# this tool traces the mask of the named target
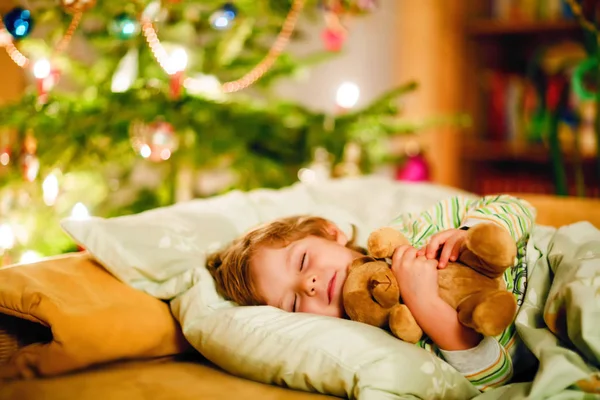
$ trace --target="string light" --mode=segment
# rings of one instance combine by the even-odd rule
[[[358,101],[360,95],[360,91],[359,86],[352,82],[343,82],[339,87],[336,93],[336,104],[340,107],[344,109],[349,109],[355,106]]]
[[[49,76],[51,71],[51,67],[50,62],[46,59],[41,59],[36,62],[35,63],[33,67],[33,73],[35,77],[39,79],[43,79]]]
[[[59,192],[59,186],[57,177],[53,174],[49,174],[44,180],[42,184],[43,196],[44,203],[49,206],[54,205],[58,196]]]
[[[14,245],[15,241],[15,237],[12,229],[10,225],[6,224],[0,224],[0,250],[10,250]]]
[[[75,12],[67,29],[62,37],[54,48],[53,55],[59,54],[65,51],[69,44],[81,20],[83,13],[84,12],[80,10]],[[11,37],[9,41],[0,40],[0,46],[3,46],[11,59],[20,67],[25,68],[30,63],[30,59],[27,57],[17,49]],[[0,37],[7,37],[4,35],[10,35],[7,30],[0,15]]]
[[[250,71],[240,79],[223,83],[222,88],[223,92],[228,93],[236,92],[245,89],[261,78],[265,73],[269,71],[277,59],[286,47],[293,32],[301,11],[304,5],[305,0],[294,0],[291,8],[273,45],[265,57]],[[153,55],[161,67],[167,74],[172,75],[170,62],[170,58],[160,41],[152,22],[147,15],[142,15],[142,31],[146,39],[148,45]]]

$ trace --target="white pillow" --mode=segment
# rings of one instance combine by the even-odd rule
[[[392,399],[410,395],[423,398],[469,398],[479,393],[465,378],[441,360],[423,350],[395,339],[383,330],[355,322],[307,314],[293,314],[269,307],[239,307],[221,298],[216,292],[214,282],[204,265],[206,253],[214,250],[255,225],[286,215],[301,214],[318,214],[333,220],[345,230],[350,231],[350,224],[357,224],[363,243],[371,229],[382,225],[401,212],[418,211],[457,192],[450,189],[433,185],[397,183],[382,178],[365,177],[329,182],[322,185],[298,185],[278,190],[257,190],[245,193],[235,191],[215,198],[192,201],[131,216],[110,219],[64,220],[61,226],[119,279],[156,297],[172,300],[172,309],[190,343],[208,359],[231,373],[257,381],[351,398],[372,399]]]

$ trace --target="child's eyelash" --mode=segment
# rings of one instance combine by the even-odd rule
[[[306,256],[306,252],[305,252],[302,257],[300,265],[300,272],[303,269]],[[296,294],[294,297],[294,302],[292,307],[292,311],[295,312],[296,312],[297,296]]]

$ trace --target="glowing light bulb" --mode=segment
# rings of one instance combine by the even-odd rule
[[[32,250],[28,250],[23,253],[20,259],[20,263],[23,264],[27,264],[36,262],[40,260],[41,260],[42,256],[38,253]]]
[[[10,225],[6,224],[0,224],[0,249],[5,250],[10,249],[14,246],[15,241],[15,237],[12,229]]]
[[[58,178],[53,174],[49,174],[45,179],[42,184],[43,194],[43,199],[46,205],[50,206],[54,205],[58,196],[59,191]]]
[[[41,59],[37,61],[36,61],[33,67],[33,72],[34,76],[38,79],[43,79],[49,76],[51,71],[51,67],[50,62],[46,59]]]
[[[167,160],[169,159],[171,155],[171,151],[168,149],[163,149],[160,153],[160,158],[163,160]]]
[[[0,164],[4,166],[8,165],[8,164],[10,161],[10,154],[7,152],[3,152],[1,153],[0,154]]]
[[[88,210],[84,204],[80,202],[79,202],[77,203],[76,203],[72,210],[71,215],[72,218],[81,220],[89,218],[90,215]]]
[[[140,155],[144,158],[149,158],[152,153],[151,147],[146,144],[145,144],[141,146],[140,151]]]
[[[307,168],[301,168],[298,172],[298,177],[301,182],[306,183],[311,183],[315,182],[317,177],[315,171],[311,169]]]
[[[360,95],[360,91],[359,86],[352,82],[343,82],[339,87],[336,94],[336,104],[340,107],[347,109],[351,108],[357,104]]]
[[[176,47],[172,52],[169,58],[167,68],[167,72],[171,75],[183,71],[187,67],[188,59],[188,55],[185,49],[181,47]]]

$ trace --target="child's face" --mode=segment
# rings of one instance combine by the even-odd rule
[[[290,312],[302,312],[343,318],[344,314],[342,290],[347,274],[347,270],[352,261],[362,254],[345,247],[348,239],[340,230],[334,241],[314,236],[309,236],[291,243],[282,248],[266,247],[259,248],[251,261],[251,273],[257,285],[257,289],[268,305],[274,306]]]

